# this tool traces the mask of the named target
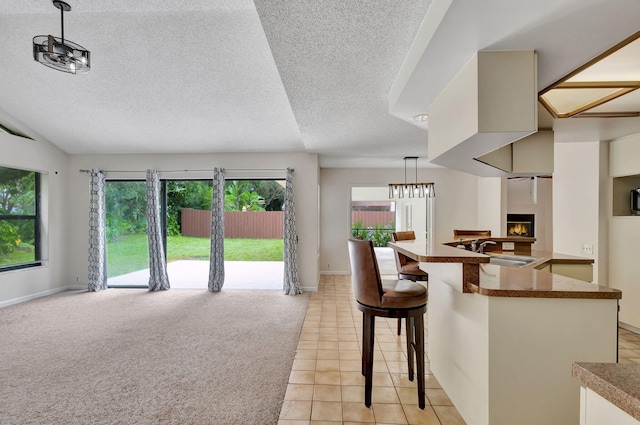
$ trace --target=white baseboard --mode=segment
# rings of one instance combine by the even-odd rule
[[[0,301],[0,308],[6,307],[39,298],[55,294],[66,290],[75,289],[86,289],[86,287],[70,286],[65,286],[67,287],[56,288],[45,291],[39,292],[34,294],[30,294],[25,296],[3,301]]]
[[[618,322],[619,326],[620,327],[629,331],[640,335],[640,328],[635,327],[622,322]]]
[[[320,274],[323,275],[348,275],[351,274],[347,271],[321,271]]]

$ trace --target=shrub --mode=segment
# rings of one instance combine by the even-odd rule
[[[360,220],[356,221],[358,222],[353,223],[352,228],[351,234],[352,238],[358,239],[359,238],[364,239],[368,239],[368,231]]]
[[[365,227],[362,222],[359,220],[352,224],[351,236],[354,238],[360,238],[364,240],[371,240],[375,248],[376,247],[386,247],[391,240],[391,234],[395,229],[395,225],[394,223],[387,225],[381,223],[377,223],[372,227]]]
[[[386,247],[391,240],[391,234],[394,230],[387,228],[390,226],[386,226],[383,228],[375,228],[370,231],[370,239],[375,247]]]
[[[20,243],[20,238],[16,228],[5,221],[0,221],[0,254],[7,254],[13,252]]]

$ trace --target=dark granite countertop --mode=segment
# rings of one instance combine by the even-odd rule
[[[524,267],[511,267],[487,264],[480,266],[480,285],[472,285],[471,291],[482,295],[508,297],[549,298],[620,299],[622,295],[621,291],[572,278]]]
[[[476,271],[464,276],[472,276],[469,280],[465,279],[463,291],[488,296],[511,297],[547,298],[620,299],[622,294],[619,290],[601,286],[571,278],[538,270],[533,267],[511,267],[488,264],[491,256],[460,249],[423,239],[417,240],[400,241],[388,244],[388,246],[417,261],[425,263],[461,263],[465,265],[477,267]],[[575,260],[580,258],[569,256],[556,256],[554,257],[542,257],[531,265],[538,265],[553,258],[568,260]],[[588,264],[594,261],[590,259],[582,259]]]
[[[598,363],[574,363],[572,367],[572,375],[580,381],[581,385],[592,390],[639,421],[640,419],[640,364]]]

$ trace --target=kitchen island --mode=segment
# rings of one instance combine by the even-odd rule
[[[527,267],[511,267],[488,264],[490,257],[425,240],[394,242],[390,247],[420,262],[420,268],[429,273],[428,330],[428,354],[431,370],[468,425],[525,425],[534,424],[557,425],[579,424],[580,398],[579,384],[571,377],[572,362],[615,362],[617,358],[617,316],[619,291]]]

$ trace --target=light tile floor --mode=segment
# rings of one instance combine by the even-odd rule
[[[278,425],[395,424],[446,425],[466,425],[461,417],[430,371],[427,358],[425,370],[427,405],[424,411],[418,408],[416,383],[408,380],[406,368],[406,350],[404,331],[401,337],[396,336],[397,321],[393,319],[376,318],[374,365],[374,381],[371,409],[364,406],[364,379],[360,371],[362,313],[355,306],[350,276],[322,275],[318,290],[311,295],[279,420]],[[621,363],[640,363],[640,336],[620,328],[619,353]]]
[[[618,349],[619,363],[640,363],[640,335],[619,327]]]

